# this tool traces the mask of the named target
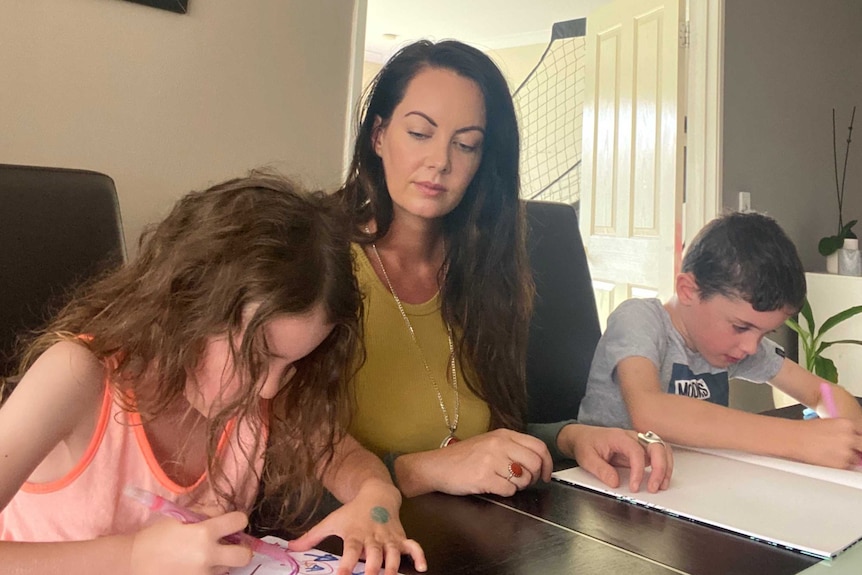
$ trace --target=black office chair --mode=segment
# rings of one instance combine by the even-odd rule
[[[17,360],[13,355],[18,337],[42,326],[64,301],[64,297],[72,287],[106,269],[121,264],[126,258],[118,201],[113,180],[104,174],[90,171],[0,164],[0,377],[13,375]]]
[[[537,201],[527,201],[528,234],[527,245],[536,288],[536,297],[529,335],[527,359],[528,419],[529,423],[547,423],[576,418],[581,400],[584,396],[590,364],[601,333],[591,278],[574,208],[567,204]]]

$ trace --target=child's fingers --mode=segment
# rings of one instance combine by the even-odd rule
[[[253,557],[253,553],[251,549],[241,545],[219,545],[213,555],[213,564],[226,567],[241,567],[249,564]]]
[[[348,539],[343,541],[343,550],[342,557],[335,575],[351,575],[354,567],[360,559],[363,547],[360,541],[353,539]],[[366,573],[375,573],[379,572],[380,553],[378,548],[377,553],[377,572],[367,568],[368,560],[366,564]],[[366,548],[366,556],[370,555],[370,550]]]
[[[211,533],[218,539],[222,538],[227,536],[244,530],[248,524],[248,518],[243,512],[235,511],[218,516],[209,519],[205,521]]]
[[[419,543],[412,539],[406,539],[402,542],[401,553],[404,554],[409,555],[413,562],[415,569],[420,572],[425,572],[427,569],[427,562],[424,551]]]
[[[306,551],[316,546],[321,541],[332,533],[320,526],[325,524],[325,522],[317,524],[304,534],[296,539],[289,541],[288,548],[292,551]]]

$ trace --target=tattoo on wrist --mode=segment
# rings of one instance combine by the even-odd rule
[[[375,506],[371,511],[371,517],[373,521],[382,524],[384,524],[388,522],[390,518],[389,512],[384,508],[380,506]]]

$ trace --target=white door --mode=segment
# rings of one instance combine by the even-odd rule
[[[684,0],[617,0],[591,13],[587,19],[586,78],[583,118],[583,175],[580,211],[581,233],[585,243],[602,321],[619,302],[630,297],[655,295],[665,300],[671,295],[682,249],[683,166],[685,81],[681,26],[684,21]]]

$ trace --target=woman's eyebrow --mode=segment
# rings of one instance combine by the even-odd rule
[[[411,115],[417,115],[423,118],[430,124],[436,128],[438,125],[433,119],[426,114],[420,111],[409,111],[403,116],[407,117]],[[479,131],[484,135],[485,131],[484,127],[477,125],[470,125],[456,130],[455,134],[471,131]]]

